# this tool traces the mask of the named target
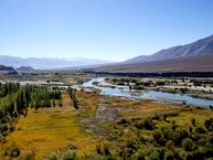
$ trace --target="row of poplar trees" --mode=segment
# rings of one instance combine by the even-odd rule
[[[41,86],[26,85],[21,87],[19,83],[14,83],[8,82],[10,83],[1,84],[0,82],[0,138],[5,136],[10,128],[10,126],[13,121],[13,119],[16,119],[21,115],[27,116],[27,108],[29,107],[37,109],[40,107],[46,107],[57,106],[56,101],[61,108],[63,106],[61,93],[59,88],[55,87],[51,89],[47,87]]]

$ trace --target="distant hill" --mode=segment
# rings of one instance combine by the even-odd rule
[[[166,49],[160,51],[149,56],[141,56],[135,57],[124,62],[127,63],[136,63],[141,62],[154,61],[170,59],[175,59],[179,58],[197,56],[201,56],[211,54],[213,54],[213,35],[210,36],[202,39],[201,39],[192,43],[180,46],[176,46]]]
[[[10,56],[0,55],[0,64],[14,66],[12,67],[17,68],[23,66],[31,66],[35,69],[53,69],[69,67],[85,66],[90,65],[106,64],[110,62],[95,59],[75,58],[72,59],[52,58],[44,57],[46,58],[33,58],[35,57],[27,58],[16,57]]]
[[[9,67],[2,65],[0,65],[0,75],[17,75],[18,73],[12,68],[14,67]]]
[[[85,69],[85,71],[89,71],[99,73],[104,73],[102,72],[109,73],[159,73],[178,72],[213,72],[213,55],[205,55],[203,56],[199,56],[183,58],[176,59],[170,60],[163,60],[148,62],[127,64],[123,64],[110,66],[107,66],[96,68]]]
[[[213,34],[211,36],[186,45],[172,47],[168,49],[162,50],[156,53],[149,56],[139,56],[128,60],[122,63],[118,63],[114,65],[102,66],[104,67],[90,68],[86,69],[85,71],[97,72],[118,73],[157,73],[180,72],[213,72]]]
[[[16,68],[16,71],[19,71],[17,72],[22,73],[34,71],[34,70],[35,69],[30,66],[23,66]]]

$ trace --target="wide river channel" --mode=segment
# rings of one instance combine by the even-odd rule
[[[83,83],[82,87],[93,87],[97,89],[101,90],[103,95],[116,96],[126,97],[130,98],[139,99],[143,99],[154,100],[160,102],[177,103],[181,103],[185,102],[186,104],[198,106],[213,106],[213,100],[208,100],[200,98],[195,98],[185,94],[168,93],[159,91],[149,90],[144,90],[146,89],[140,90],[135,90],[133,89],[129,90],[129,88],[119,88],[103,87],[97,86],[92,83],[95,82],[103,81],[105,77],[100,77],[98,78],[94,78],[91,80],[87,82]]]

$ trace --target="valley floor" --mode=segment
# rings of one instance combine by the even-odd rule
[[[121,159],[125,159],[124,157],[131,159],[137,159],[141,156],[147,159],[152,159],[152,152],[160,152],[159,149],[165,149],[163,156],[171,152],[174,157],[175,152],[185,160],[189,153],[187,149],[181,148],[181,143],[171,139],[173,151],[169,148],[164,148],[167,140],[161,142],[154,136],[155,132],[160,131],[160,138],[163,134],[165,129],[172,129],[174,125],[178,128],[186,130],[187,134],[186,138],[190,137],[197,134],[198,140],[203,139],[205,144],[201,146],[194,141],[194,147],[197,146],[199,148],[204,147],[212,134],[204,125],[205,120],[213,117],[213,111],[209,109],[191,107],[175,104],[165,104],[142,100],[135,100],[118,97],[101,96],[97,90],[92,90],[88,91],[78,91],[77,94],[79,105],[78,111],[71,105],[71,101],[67,93],[63,93],[63,107],[39,108],[38,110],[32,109],[28,109],[28,113],[26,117],[21,116],[13,130],[0,145],[0,159],[26,159],[29,157],[39,160],[44,159],[50,159],[55,156],[63,159],[67,156],[76,159],[104,159],[108,158]],[[20,151],[20,155],[13,156],[14,152],[11,148],[15,148]],[[202,137],[197,131],[199,127],[203,128]],[[190,153],[197,148],[190,148]],[[192,125],[192,119],[195,119],[195,124]],[[149,121],[146,125],[144,121]],[[174,128],[174,133],[177,133]],[[189,131],[190,126],[191,130]]]

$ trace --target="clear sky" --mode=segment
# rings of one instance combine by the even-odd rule
[[[59,58],[79,57],[100,59],[114,61],[120,61],[137,56],[151,54],[165,48],[180,44],[185,44],[213,34],[213,0],[0,0],[0,55],[7,55],[25,57],[61,57]]]

